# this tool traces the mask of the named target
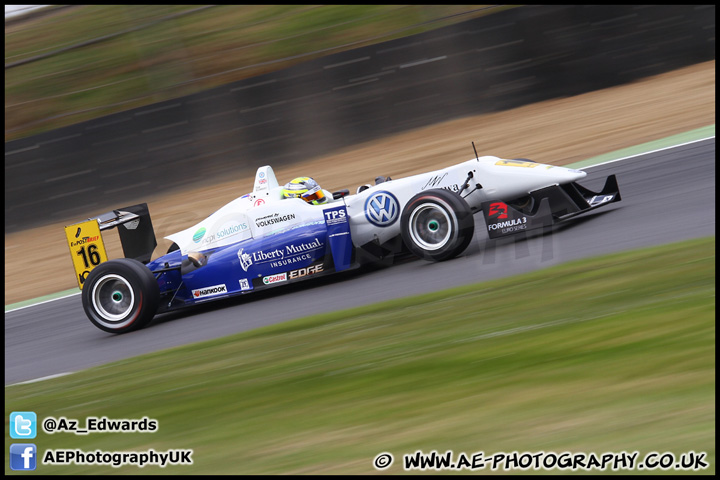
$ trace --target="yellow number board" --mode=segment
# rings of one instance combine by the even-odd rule
[[[79,288],[82,290],[85,281],[91,270],[101,263],[107,261],[107,255],[97,219],[93,219],[85,222],[64,227],[78,282]]]

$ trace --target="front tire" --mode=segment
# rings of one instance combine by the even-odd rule
[[[401,233],[403,241],[410,251],[419,257],[429,261],[444,261],[455,257],[464,251],[470,243],[474,233],[474,221],[470,207],[465,200],[455,193],[441,189],[432,189],[417,194],[409,200],[403,210],[401,218]]]
[[[159,288],[156,280],[151,271],[139,261],[127,258],[106,261],[91,271],[83,285],[82,296],[83,307],[87,316],[94,325],[107,332],[114,333],[124,333],[144,327],[151,321],[157,310],[159,302]]]

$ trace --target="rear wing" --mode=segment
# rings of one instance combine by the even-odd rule
[[[82,289],[85,280],[92,269],[108,259],[101,232],[117,227],[123,251],[124,258],[132,258],[143,263],[148,263],[157,244],[147,204],[143,203],[114,210],[65,227],[66,236],[77,277],[79,288]]]

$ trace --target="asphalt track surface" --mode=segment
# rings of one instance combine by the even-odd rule
[[[85,316],[79,295],[9,312],[5,316],[5,385],[83,369],[172,347],[220,337],[302,317],[519,274],[579,259],[632,249],[715,235],[715,138],[586,169],[589,175],[580,183],[593,190],[600,191],[607,175],[617,174],[622,201],[577,217],[563,224],[554,226],[551,234],[521,239],[508,238],[488,240],[483,215],[475,215],[476,234],[467,251],[456,259],[439,263],[414,260],[370,272],[351,272],[293,285],[158,316],[147,328],[124,335],[108,334],[94,327]]]

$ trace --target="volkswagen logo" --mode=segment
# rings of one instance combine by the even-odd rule
[[[370,196],[365,203],[365,213],[366,217],[371,224],[380,227],[386,227],[391,225],[398,219],[400,211],[399,202],[393,194],[385,191],[379,191]]]

